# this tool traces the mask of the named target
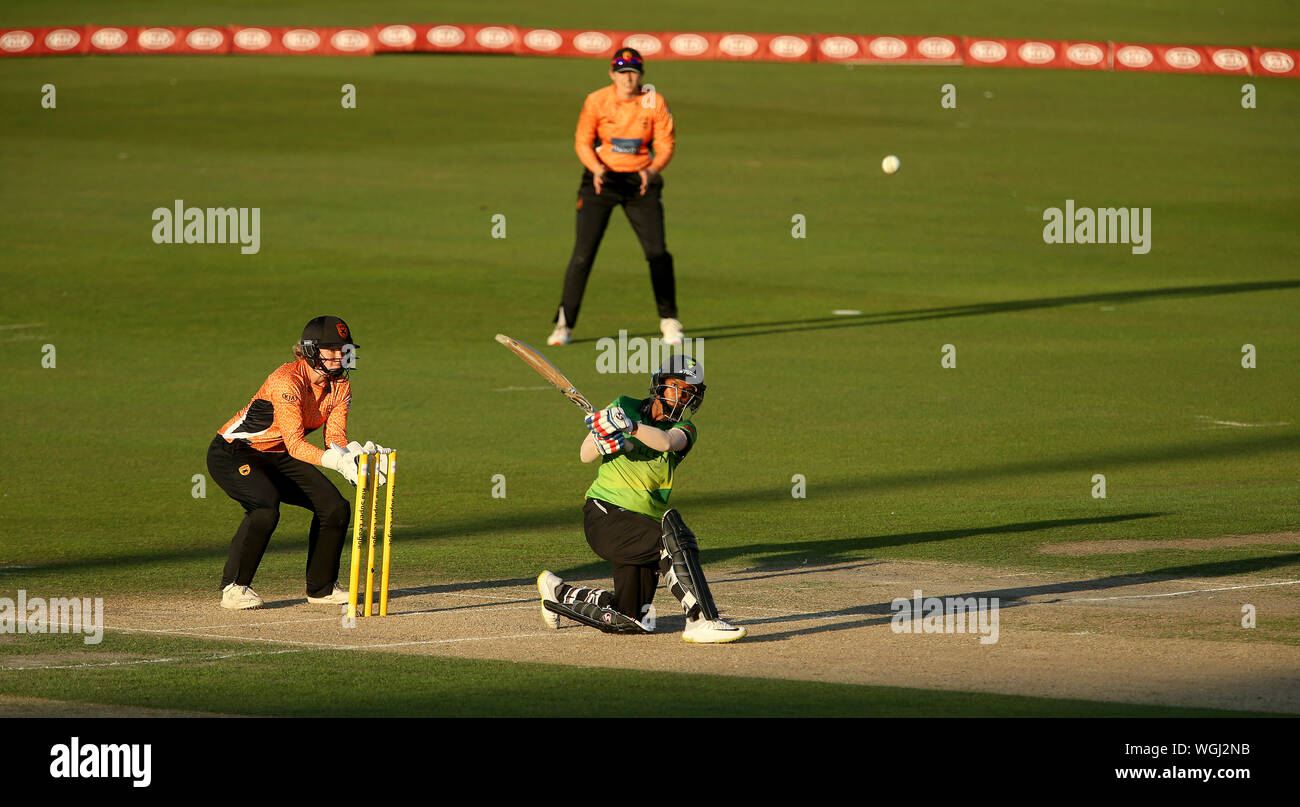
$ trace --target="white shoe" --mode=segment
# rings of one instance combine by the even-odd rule
[[[664,345],[677,346],[682,344],[684,336],[681,323],[677,319],[667,318],[662,318],[660,324]]]
[[[563,580],[546,569],[539,574],[537,581],[537,587],[543,601],[559,602],[555,592]],[[560,619],[559,615],[548,610],[542,605],[541,614],[544,625],[552,629],[558,629]]]
[[[712,620],[698,619],[693,621],[688,619],[682,640],[692,643],[724,643],[736,641],[747,635],[747,629],[741,626],[735,626],[721,619]]]
[[[335,582],[332,592],[328,595],[321,597],[308,596],[307,601],[311,604],[323,604],[327,605],[340,604],[346,604],[349,600],[349,591],[342,588]]]
[[[223,588],[221,607],[231,610],[244,610],[261,608],[265,601],[248,586],[240,586],[233,583]]]
[[[572,340],[572,329],[564,326],[557,326],[548,338],[546,343],[550,346],[559,346],[569,344]]]

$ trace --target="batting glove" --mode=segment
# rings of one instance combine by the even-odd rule
[[[610,438],[617,434],[621,434],[620,430],[609,423],[607,419],[603,418],[603,412],[597,412],[587,416],[584,421],[587,426],[597,439]]]
[[[635,433],[638,424],[630,419],[621,407],[612,407],[599,413],[608,424],[622,433],[627,435],[631,435]]]
[[[601,437],[597,436],[595,439],[595,445],[598,453],[605,456],[617,454],[623,450],[626,445],[626,441],[621,433],[616,432],[612,437]]]

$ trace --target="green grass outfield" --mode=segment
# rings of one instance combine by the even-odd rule
[[[1040,545],[1078,540],[1204,538],[1295,529],[1300,518],[1300,250],[1295,237],[1300,81],[1257,77],[1258,109],[1241,109],[1241,77],[905,67],[652,62],[647,77],[673,105],[680,151],[664,176],[668,234],[688,336],[705,336],[709,396],[699,418],[701,446],[682,467],[673,500],[702,539],[705,563],[760,566],[870,558],[989,564],[1070,574],[1296,575],[1300,554],[1281,545],[1075,557],[1039,555]],[[10,59],[0,62],[0,163],[5,179],[0,344],[5,356],[0,596],[22,587],[40,596],[216,593],[238,508],[208,479],[206,499],[190,496],[212,435],[288,354],[304,321],[327,310],[349,320],[361,345],[351,433],[403,449],[397,576],[402,584],[602,573],[581,536],[579,506],[592,470],[575,459],[583,427],[575,409],[551,391],[496,391],[542,383],[491,339],[496,331],[544,344],[571,245],[578,167],[571,136],[583,95],[608,81],[598,61],[457,56],[355,58],[141,57]],[[1077,19],[1068,6],[1004,2],[949,12],[932,3],[849,17],[826,3],[692,12],[669,2],[661,26],[750,29],[1100,37],[1156,42],[1300,45],[1288,3],[1217,15],[1215,3],[1156,3]],[[547,352],[596,404],[645,389],[644,377],[597,374],[595,339],[625,328],[648,337],[657,325],[644,263],[622,215],[616,214],[599,255],[573,346]],[[466,3],[431,14],[415,3],[289,4],[271,13],[244,4],[103,4],[8,3],[0,23],[326,23],[479,19]],[[180,198],[190,205],[261,207],[262,252],[244,257],[235,246],[155,246],[150,211]],[[1069,199],[1084,207],[1152,207],[1153,247],[1044,245],[1042,211]],[[126,703],[148,684],[179,693],[175,670],[140,669],[65,673],[39,684],[6,672],[0,692],[74,697],[83,675],[106,702]],[[579,673],[564,668],[383,656],[395,678],[433,672],[441,687],[484,693],[472,708],[492,713],[492,692],[475,688],[487,669],[516,671],[518,692],[540,677],[562,684]],[[916,703],[905,691],[748,681],[771,708],[787,695],[817,714],[842,697],[865,712]],[[299,586],[308,518],[286,507],[257,587]],[[550,10],[500,3],[494,21],[565,26],[617,24],[611,11],[570,3]],[[952,696],[954,708],[980,713],[1077,713],[1063,702]],[[302,687],[256,705],[259,713],[300,713]],[[250,657],[224,669],[301,665],[306,656]],[[223,683],[164,702],[210,709]],[[420,712],[429,702],[403,688],[383,709]],[[340,109],[341,84],[357,85],[359,109]],[[529,711],[504,685],[499,713]],[[957,85],[958,109],[939,107],[942,84]],[[557,700],[530,713],[574,713],[583,707]],[[40,108],[42,84],[57,86],[58,109]],[[488,237],[495,213],[507,216],[508,239]],[[957,369],[939,367],[943,344],[957,346]],[[808,499],[790,497],[792,475],[806,476]],[[792,215],[807,217],[807,239],[791,239]],[[887,178],[878,161],[892,152],[904,167]],[[493,474],[507,476],[507,498],[491,498]],[[1107,499],[1089,496],[1096,473],[1107,476]],[[1245,343],[1257,347],[1258,368],[1240,367]],[[57,367],[40,367],[44,344],[56,346]],[[700,678],[701,686],[738,687],[734,679]],[[1214,420],[1278,426],[1209,428]]]

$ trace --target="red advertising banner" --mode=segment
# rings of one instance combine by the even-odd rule
[[[1107,44],[1103,42],[1079,42],[1044,40],[966,38],[964,43],[967,66],[999,66],[1025,68],[1034,67],[1061,69],[1108,69],[1108,55]]]
[[[1206,48],[1210,61],[1207,72],[1216,73],[1234,73],[1248,75],[1252,74],[1252,62],[1248,48],[1215,47],[1211,46]]]
[[[1255,76],[1279,76],[1296,77],[1300,76],[1300,50],[1293,50],[1255,47],[1251,49]]]
[[[89,48],[89,40],[83,27],[44,27],[40,28],[14,28],[0,29],[0,56],[21,56],[75,54],[85,54]]]
[[[203,27],[170,27],[166,28],[152,27],[141,27],[136,38],[140,53],[198,54],[213,53],[228,53],[230,49],[230,37],[227,31],[221,28]]]
[[[812,62],[814,57],[814,42],[812,36],[769,34],[750,34],[733,32],[720,35],[716,44],[716,52],[713,58],[720,60]]]
[[[963,62],[964,52],[960,38],[944,36],[901,36],[879,35],[862,36],[850,35],[818,35],[816,39],[816,60],[823,62],[867,62],[919,64],[959,64]]]
[[[1225,72],[1211,60],[1210,48],[1202,46],[1118,43],[1114,45],[1114,71],[1136,71],[1190,73]],[[1230,56],[1220,57],[1230,61]],[[1212,49],[1230,51],[1234,49]]]

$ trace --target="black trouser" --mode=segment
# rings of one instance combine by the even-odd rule
[[[634,619],[640,619],[642,607],[652,603],[658,583],[662,542],[662,529],[659,521],[647,516],[618,508],[606,502],[588,499],[584,506],[584,527],[587,540],[593,551],[602,558],[612,563],[614,591],[610,606],[619,612]]]
[[[235,533],[222,577],[222,588],[229,584],[250,585],[278,522],[280,502],[311,510],[313,514],[310,530],[306,570],[306,590],[310,596],[325,596],[331,593],[337,579],[350,516],[350,504],[318,467],[292,457],[287,452],[273,453],[258,451],[240,439],[230,443],[218,434],[211,443],[207,457],[207,467],[213,479],[227,494],[244,508],[246,515]]]
[[[606,172],[599,196],[595,192],[592,172],[584,171],[578,195],[575,244],[566,274],[561,305],[567,326],[571,327],[576,323],[588,277],[613,209],[622,206],[649,263],[652,285],[660,318],[677,318],[673,258],[666,248],[663,207],[661,202],[662,176],[657,176],[649,183],[644,196],[640,195],[640,174]]]

